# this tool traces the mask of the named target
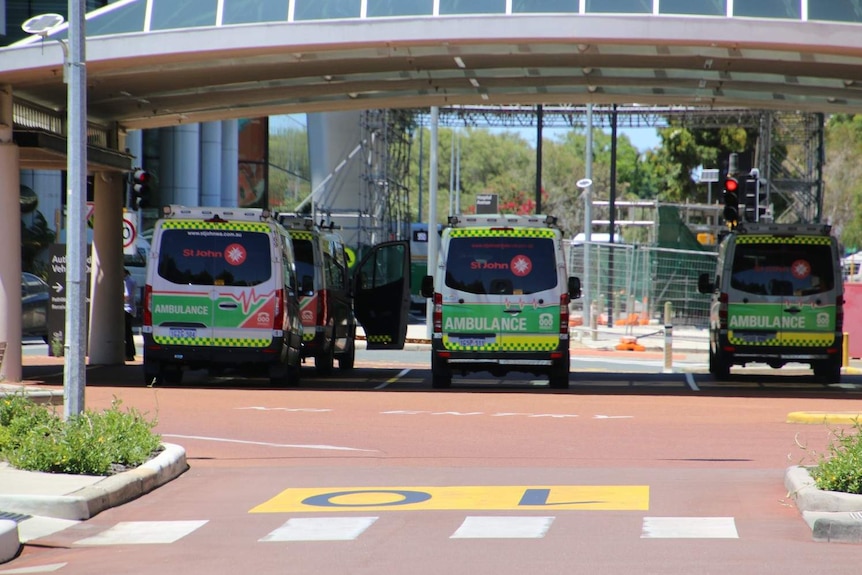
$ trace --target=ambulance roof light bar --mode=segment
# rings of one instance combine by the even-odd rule
[[[448,223],[451,227],[478,226],[503,227],[552,227],[557,225],[557,217],[549,215],[531,215],[527,216],[521,215],[495,214],[479,215],[463,215],[449,216]]]
[[[268,209],[258,208],[205,207],[193,207],[171,204],[162,207],[162,217],[166,219],[199,219],[213,221],[264,221],[271,218],[271,213]]]

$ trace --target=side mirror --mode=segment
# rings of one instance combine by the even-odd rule
[[[421,295],[426,298],[433,297],[434,293],[434,287],[433,276],[429,275],[425,275],[422,279],[420,290]]]
[[[567,287],[570,300],[577,299],[581,297],[581,283],[578,277],[573,276],[568,278],[568,283]]]
[[[710,274],[706,273],[699,274],[697,288],[699,293],[705,294],[712,293],[715,288],[714,284],[710,280]]]

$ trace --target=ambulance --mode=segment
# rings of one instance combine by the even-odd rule
[[[264,374],[276,385],[295,385],[299,383],[303,332],[297,299],[298,285],[295,270],[293,247],[287,232],[262,208],[187,207],[172,205],[164,207],[162,216],[155,224],[149,257],[143,298],[144,376],[147,383],[181,383],[185,369],[206,369],[217,372],[226,369],[237,369],[250,375]]]
[[[731,366],[760,362],[777,369],[789,363],[809,364],[818,380],[834,383],[840,380],[842,366],[844,302],[843,284],[838,242],[827,224],[740,223],[737,228],[726,235],[720,243],[715,274],[702,274],[698,280],[698,291],[711,295],[709,338],[709,371],[718,379],[728,379]]]
[[[189,207],[173,205],[163,208],[163,214],[154,227],[143,300],[144,376],[148,384],[163,382],[180,384],[185,370],[204,369],[215,372],[231,369],[249,377],[268,376],[273,385],[299,385],[302,359],[306,355],[301,304],[303,290],[314,290],[315,283],[298,278],[295,247],[289,231],[265,209],[214,207]],[[346,294],[349,318],[355,317],[364,329],[367,349],[402,349],[405,344],[410,298],[408,241],[391,241],[369,248],[341,289]],[[343,348],[340,367],[353,367],[353,348]],[[355,326],[342,325],[333,333],[355,335]],[[326,297],[322,302],[328,311],[336,302]],[[338,353],[337,348],[329,348],[330,353]],[[331,275],[327,285],[334,285]]]
[[[442,233],[436,273],[423,278],[422,295],[433,300],[431,365],[433,388],[449,388],[454,375],[485,371],[497,376],[513,372],[524,372],[547,376],[552,389],[568,388],[570,360],[568,321],[570,299],[580,297],[581,284],[577,277],[568,277],[560,230],[552,216],[475,215],[452,216]]]

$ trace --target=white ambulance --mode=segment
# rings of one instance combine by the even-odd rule
[[[553,216],[463,215],[450,218],[449,226],[443,229],[436,273],[423,279],[422,296],[433,298],[433,324],[431,362],[433,388],[446,388],[451,385],[453,374],[486,371],[498,376],[515,371],[546,375],[552,388],[568,388],[570,360],[568,321],[570,299],[580,297],[580,280],[575,277],[568,277],[562,243],[562,235]]]

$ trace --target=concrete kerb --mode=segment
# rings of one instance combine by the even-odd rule
[[[107,477],[71,493],[63,495],[0,495],[0,509],[15,513],[73,520],[86,520],[106,509],[123,504],[151,491],[157,487],[175,478],[188,469],[184,447],[172,444],[163,444],[163,449],[156,457],[136,468]]]
[[[788,496],[794,500],[804,519],[812,531],[814,541],[827,542],[862,543],[862,495],[820,490],[816,485],[807,468],[802,466],[794,466],[787,469],[785,476],[785,486],[788,492]]]
[[[188,469],[185,449],[175,444],[162,444],[163,449],[156,457],[136,468],[105,478],[71,493],[57,496],[33,495],[0,495],[0,510],[17,514],[72,520],[86,520],[109,508],[121,505],[145,494],[177,477]],[[0,520],[0,564],[9,561],[19,553],[21,544],[17,522],[8,520]]]

